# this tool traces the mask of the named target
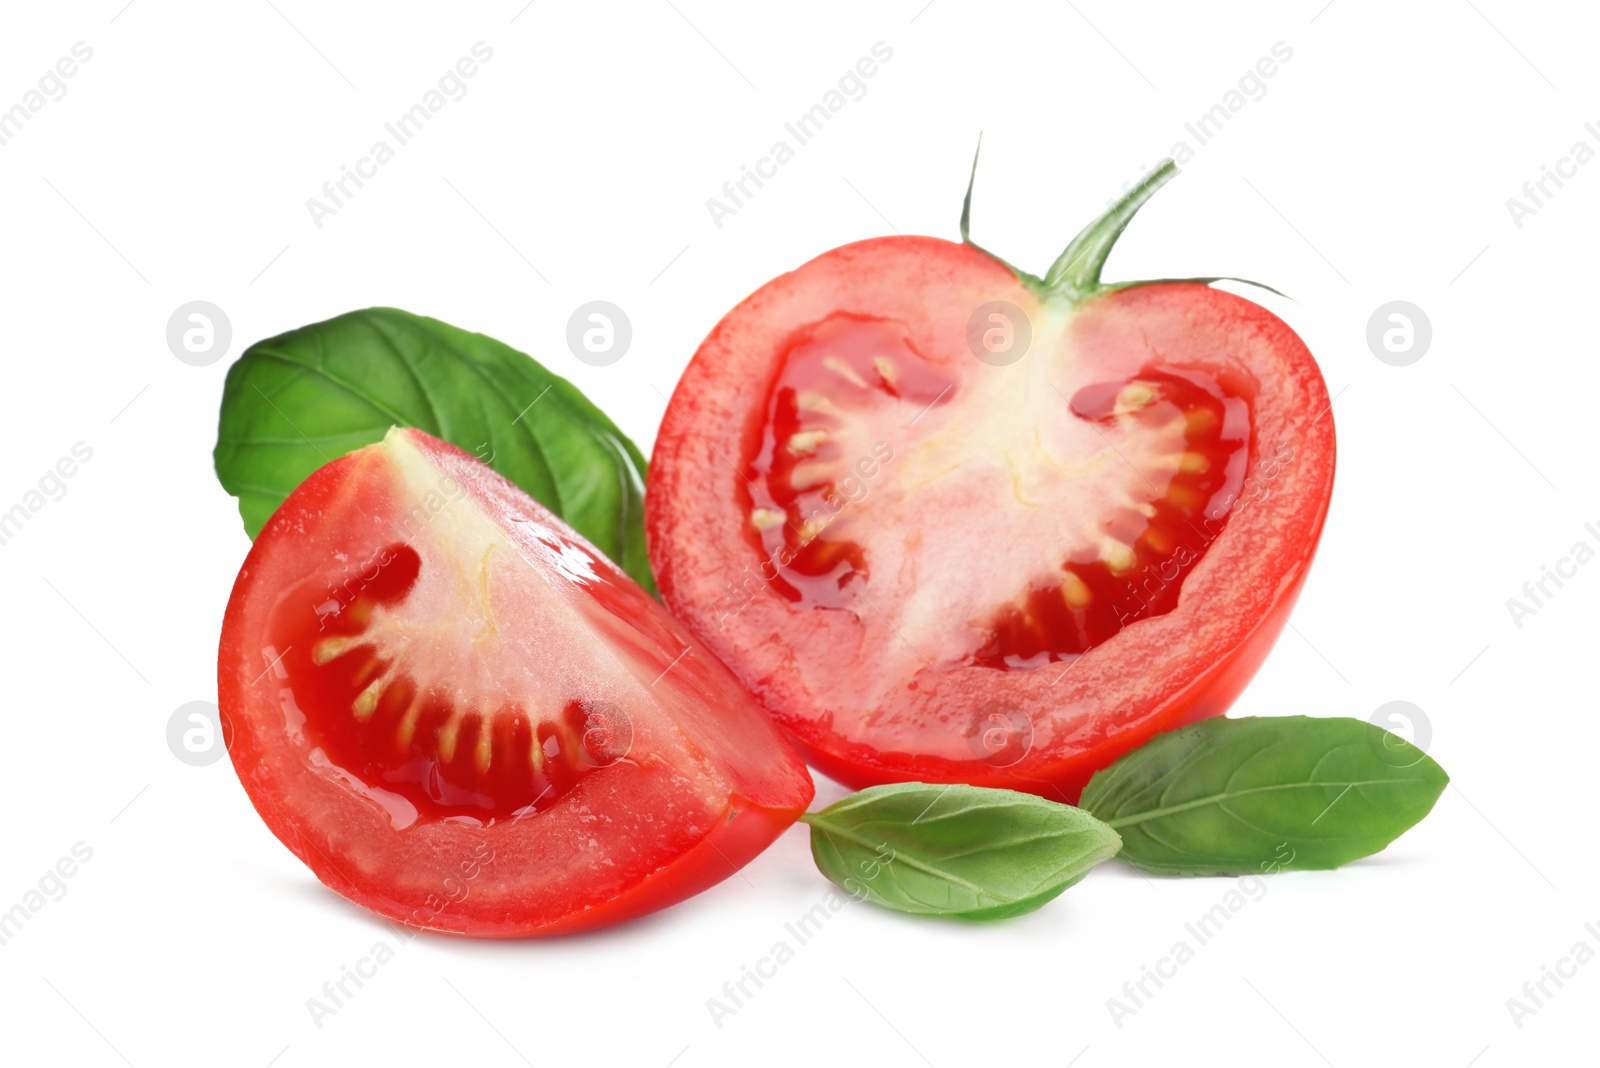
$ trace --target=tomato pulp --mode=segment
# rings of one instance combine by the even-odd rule
[[[1125,224],[1175,169],[1166,164],[1081,234],[1042,279],[1021,273],[964,239],[961,244],[925,237],[871,239],[834,250],[765,285],[721,320],[694,356],[667,409],[649,472],[645,512],[652,565],[666,604],[753,690],[819,769],[854,788],[889,781],[971,782],[1072,801],[1093,772],[1158,732],[1227,710],[1271,647],[1308,572],[1331,496],[1336,446],[1328,392],[1311,354],[1288,326],[1260,306],[1199,280],[1103,285],[1099,270]]]
[[[257,539],[239,575],[225,618],[219,660],[220,705],[229,753],[250,798],[269,827],[324,883],[357,903],[413,926],[481,936],[546,934],[597,927],[669,905],[731,875],[801,815],[813,794],[808,772],[764,714],[721,664],[624,573],[521,490],[465,453],[418,430],[394,430],[382,441],[321,467],[287,499]]]

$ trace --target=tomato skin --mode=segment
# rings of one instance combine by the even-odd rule
[[[354,903],[416,929],[476,937],[502,939],[579,934],[635,919],[690,899],[736,873],[769,846],[804,810],[753,807],[741,798],[733,797],[725,813],[713,821],[712,829],[699,842],[616,895],[546,922],[530,922],[525,914],[513,911],[500,915],[463,914],[451,897],[455,890],[446,886],[434,903],[400,897],[344,877],[330,860],[295,847],[296,831],[271,808],[256,807],[275,835],[330,888]],[[480,856],[466,853],[458,864],[459,877],[455,885],[470,890],[474,872],[493,868],[492,847]]]
[[[414,928],[493,938],[564,934],[612,924],[669,906],[724,880],[760,852],[803,813],[814,791],[805,767],[720,664],[618,569],[531,499],[461,451],[416,431],[395,431],[387,441],[333,461],[301,484],[263,529],[241,570],[225,615],[218,659],[219,704],[228,752],[251,802],[269,829],[329,887],[356,903]],[[400,448],[460,480],[469,505],[489,513],[510,501],[517,522],[592,558],[593,588],[610,600],[603,609],[583,601],[597,619],[640,617],[653,632],[679,635],[686,648],[675,671],[658,680],[664,708],[700,700],[685,720],[646,707],[632,710],[635,744],[628,757],[591,771],[550,807],[524,818],[483,824],[422,818],[403,828],[347,771],[329,767],[312,742],[282,671],[272,628],[292,590],[339,551],[354,559],[368,558],[374,520],[410,500],[392,475]],[[442,551],[418,537],[425,567]],[[614,646],[599,655],[623,661],[638,651]],[[707,733],[722,729],[739,744],[727,746]],[[660,669],[653,661],[644,666],[646,681]],[[529,586],[526,597],[549,596]]]
[[[1049,314],[1006,266],[973,246],[920,237],[894,237],[844,245],[765,285],[728,314],[702,343],[672,398],[655,446],[646,494],[646,526],[652,565],[665,602],[753,690],[817,770],[853,788],[898,781],[957,782],[1016,789],[1071,803],[1094,772],[1159,732],[1227,711],[1270,651],[1305,580],[1327,513],[1335,466],[1334,428],[1325,382],[1304,343],[1275,315],[1245,299],[1199,283],[1152,283],[1104,293],[1074,309],[1064,330],[1075,359],[1144,346],[1180,363],[1226,350],[1239,389],[1250,394],[1253,416],[1249,490],[1184,584],[1178,607],[1167,615],[1134,623],[1072,663],[1021,672],[948,668],[921,689],[887,681],[866,699],[872,715],[858,717],[825,677],[850,668],[863,691],[876,685],[868,662],[882,653],[837,613],[805,612],[749,584],[731,609],[722,591],[742,563],[728,546],[743,544],[745,517],[737,514],[741,472],[728,462],[753,435],[786,338],[834,314],[893,319],[942,371],[956,376],[984,373],[962,343],[971,309],[990,300],[1011,302],[1042,322]],[[962,749],[975,711],[993,699],[1025,714],[1030,748],[1016,761],[985,761]],[[971,544],[968,557],[980,561],[1004,546]]]

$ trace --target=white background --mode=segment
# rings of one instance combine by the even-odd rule
[[[0,39],[0,108],[12,105],[78,40],[95,54],[0,153],[0,305],[5,337],[0,511],[81,440],[94,457],[0,554],[6,676],[0,910],[11,907],[80,840],[94,856],[0,953],[0,1060],[94,1065],[505,1064],[1070,1064],[1501,1065],[1592,1061],[1600,963],[1584,967],[1518,1028],[1505,1004],[1600,922],[1593,830],[1597,565],[1584,569],[1518,629],[1505,604],[1596,522],[1594,268],[1600,166],[1586,166],[1519,228],[1506,205],[1599,121],[1591,10],[1500,1],[1179,4],[949,0],[774,6],[680,0],[598,5],[548,0],[442,5],[97,0],[71,5],[9,5]],[[1292,625],[1235,711],[1366,716],[1391,699],[1416,702],[1453,782],[1430,818],[1381,856],[1335,872],[1279,876],[1120,1028],[1106,1007],[1234,885],[1228,880],[1151,880],[1111,863],[1039,913],[984,928],[915,920],[852,903],[719,1029],[706,1005],[827,892],[799,827],[726,884],[663,914],[588,937],[501,944],[419,936],[319,1030],[305,1003],[391,931],[322,888],[257,820],[227,762],[189,768],[167,750],[166,721],[183,702],[215,699],[214,657],[221,612],[248,541],[210,466],[225,368],[252,340],[357,307],[392,304],[500,337],[573,379],[648,450],[670,389],[702,335],[751,288],[836,244],[893,231],[953,237],[974,142],[984,132],[973,238],[1036,271],[1124,184],[1161,156],[1279,40],[1294,56],[1143,212],[1111,260],[1108,278],[1230,273],[1274,283],[1299,302],[1263,298],[1308,339],[1335,394],[1341,464],[1326,537]],[[305,204],[481,39],[495,58],[347,207],[315,228]],[[867,89],[720,230],[705,204],[880,40],[894,51]],[[567,316],[593,298],[617,302],[633,319],[633,349],[614,367],[580,365],[563,342]],[[196,298],[219,304],[234,328],[228,357],[206,368],[180,364],[164,341],[172,310]],[[1364,339],[1372,310],[1395,298],[1419,304],[1434,324],[1432,348],[1412,367],[1380,363]]]

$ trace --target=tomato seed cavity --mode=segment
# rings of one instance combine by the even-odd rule
[[[972,648],[940,651],[945,661],[1025,671],[1078,656],[1136,622],[1172,611],[1185,578],[1224,527],[1241,487],[1249,452],[1251,424],[1248,404],[1203,370],[1152,364],[1131,377],[1079,387],[1056,412],[1097,427],[1093,448],[1102,462],[1126,464],[1134,494],[1080,502],[1098,513],[1084,525],[1094,533],[1059,559],[1039,559],[1037,575],[1008,602],[979,608],[978,631],[986,636]],[[882,436],[909,449],[939,416],[928,413],[957,401],[961,386],[915,351],[902,324],[840,313],[799,332],[786,348],[761,420],[745,437],[743,494],[749,542],[764,558],[763,574],[774,590],[802,609],[860,611],[872,574],[864,525],[873,522],[869,498],[883,482]],[[1117,445],[1137,441],[1141,468]],[[1067,494],[1074,476],[1068,473],[1051,492]],[[906,533],[908,538],[941,536],[930,529]],[[1074,463],[1096,457],[1067,457]]]
[[[423,816],[491,823],[532,814],[550,807],[588,773],[624,757],[631,738],[625,712],[575,700],[558,709],[528,709],[507,698],[472,707],[459,706],[446,680],[416,678],[403,639],[373,633],[372,623],[383,606],[401,603],[421,572],[422,560],[408,545],[392,545],[320,588],[330,596],[309,612],[294,610],[305,601],[288,598],[290,646],[283,659],[297,707],[305,714],[307,735],[333,763],[372,788],[399,794]]]

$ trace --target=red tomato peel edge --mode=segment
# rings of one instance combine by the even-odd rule
[[[1101,267],[1130,218],[1176,170],[1169,160],[1081,233],[1042,278],[1020,272],[969,241],[970,184],[958,243],[930,237],[884,237],[841,246],[764,285],[725,316],[699,347],[668,405],[647,477],[646,524],[651,564],[666,605],[746,684],[820,772],[854,788],[896,781],[954,782],[1013,789],[1073,803],[1091,774],[1160,732],[1227,711],[1272,647],[1305,580],[1332,496],[1336,446],[1328,389],[1305,343],[1272,312],[1201,279],[1102,284]]]
[[[219,653],[219,702],[229,755],[251,801],[272,832],[329,887],[362,906],[414,927],[490,938],[568,933],[616,923],[678,902],[734,874],[804,812],[814,791],[808,771],[763,712],[713,656],[600,552],[510,482],[461,451],[418,430],[395,429],[380,442],[326,464],[294,491],[261,532],[240,571],[225,617]]]

